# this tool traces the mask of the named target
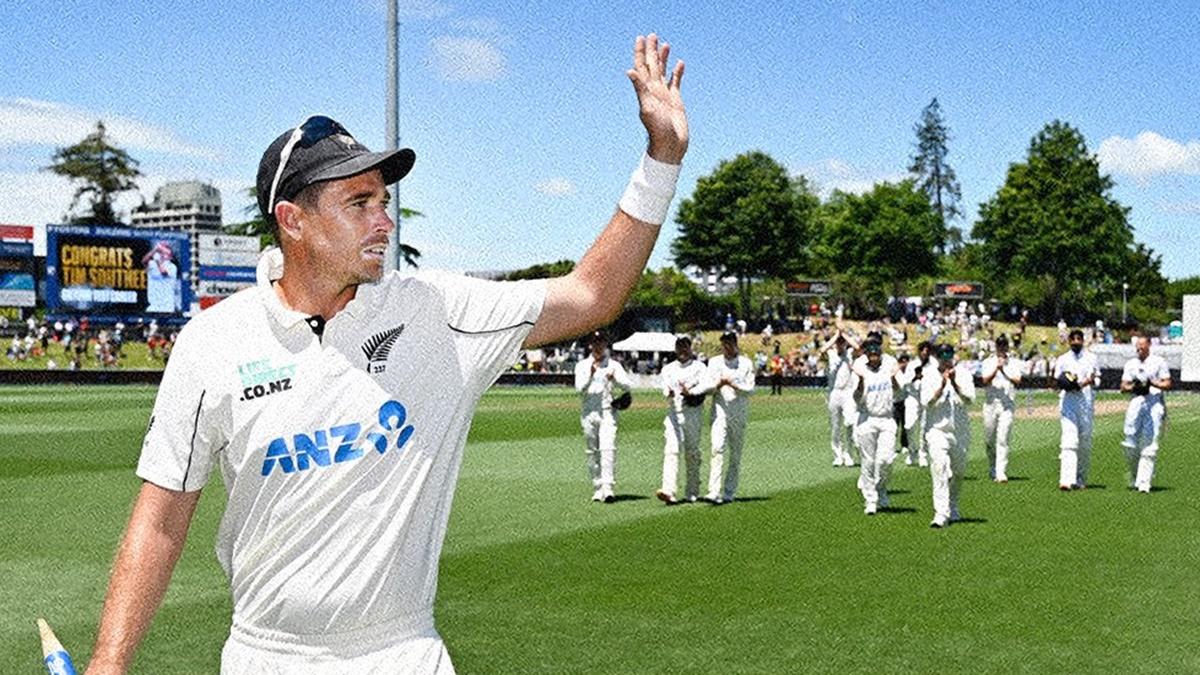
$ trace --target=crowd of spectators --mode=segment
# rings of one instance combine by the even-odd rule
[[[126,340],[144,341],[147,346],[147,358],[150,363],[158,362],[165,364],[169,357],[176,335],[175,330],[164,330],[153,318],[148,322],[139,319],[132,328],[120,321],[111,324],[93,325],[89,318],[84,317],[53,321],[31,317],[21,322],[12,322],[0,316],[0,335],[7,340],[6,357],[11,364],[44,360],[46,369],[118,368],[126,359]]]

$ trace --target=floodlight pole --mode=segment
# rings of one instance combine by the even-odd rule
[[[1123,291],[1122,296],[1122,324],[1125,324],[1127,320],[1127,293],[1129,286],[1127,282],[1122,284]]]
[[[398,132],[398,26],[398,0],[390,0],[388,8],[388,59],[387,74],[388,86],[386,116],[386,147],[392,150],[399,149]],[[403,269],[403,258],[400,247],[400,231],[401,227],[399,189],[398,182],[390,187],[395,227],[389,237],[388,250],[389,254],[386,258],[386,264],[389,269]]]

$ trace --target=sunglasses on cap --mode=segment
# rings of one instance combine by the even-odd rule
[[[271,185],[268,204],[268,213],[272,213],[276,202],[277,190],[287,164],[294,150],[298,146],[308,148],[325,139],[336,134],[350,135],[344,127],[334,120],[325,116],[318,115],[309,117],[300,125],[294,129],[290,137],[281,150],[278,166]]]

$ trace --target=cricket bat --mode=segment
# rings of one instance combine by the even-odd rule
[[[40,618],[37,621],[41,639],[44,662],[50,675],[77,675],[75,668],[69,655],[44,619]]]

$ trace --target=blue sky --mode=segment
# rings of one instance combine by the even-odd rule
[[[1137,237],[1161,254],[1168,277],[1198,274],[1188,255],[1200,247],[1200,49],[1200,9],[1193,3],[1059,2],[1053,3],[873,2],[610,2],[578,7],[561,2],[469,3],[446,0],[401,1],[401,142],[417,150],[417,166],[401,184],[401,201],[426,215],[404,223],[402,238],[424,251],[423,266],[462,270],[507,269],[580,255],[606,222],[645,143],[626,71],[635,34],[658,31],[688,65],[683,87],[693,132],[678,195],[690,195],[697,178],[738,153],[759,148],[823,188],[861,191],[877,181],[902,179],[913,145],[913,126],[930,98],[938,97],[952,134],[950,161],[962,183],[966,230],[1002,183],[1009,163],[1023,160],[1032,135],[1055,118],[1078,127],[1116,182],[1113,195],[1130,210]],[[127,210],[168,180],[206,180],[222,189],[227,222],[240,219],[261,152],[272,139],[310,114],[329,113],[371,148],[383,146],[385,124],[386,0],[225,2],[17,2],[0,16],[0,43],[5,45],[0,81],[0,223],[56,222],[68,206],[69,192],[57,177],[42,171],[55,148],[79,140],[97,119],[104,119],[117,141],[142,163],[141,195],[128,195],[120,204]],[[654,268],[670,263],[668,223],[650,261]]]

